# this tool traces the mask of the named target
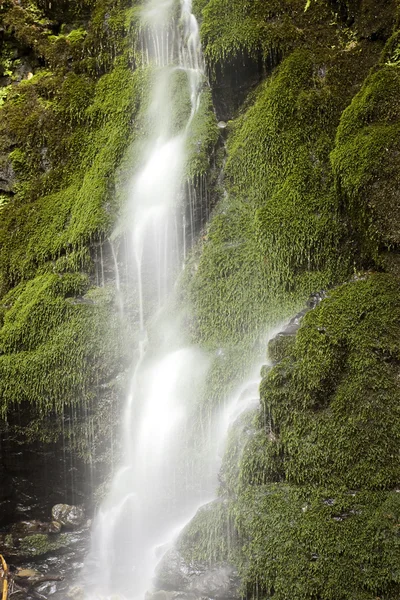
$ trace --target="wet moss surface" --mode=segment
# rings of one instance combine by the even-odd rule
[[[284,600],[394,600],[399,597],[399,455],[400,275],[399,148],[400,40],[397,5],[394,1],[306,0],[195,0],[193,7],[199,20],[211,91],[206,84],[188,142],[187,178],[199,185],[210,184],[211,220],[204,226],[181,279],[180,293],[191,338],[213,357],[198,426],[244,378],[255,356],[265,352],[265,331],[302,309],[309,294],[327,289],[329,297],[304,318],[298,334],[277,338],[269,344],[273,367],[263,370],[260,408],[243,415],[231,430],[220,474],[220,501],[198,515],[181,536],[179,549],[188,560],[235,563],[242,578],[244,596]],[[99,281],[97,252],[104,249],[120,210],[131,163],[137,161],[148,124],[142,114],[151,73],[140,66],[137,29],[139,4],[120,0],[79,0],[53,3],[9,0],[1,3],[0,108],[0,412],[19,439],[52,441],[65,435],[62,419],[75,417],[75,430],[69,434],[75,452],[91,461],[93,448],[86,435],[88,426],[106,436],[106,424],[123,387],[118,377],[127,367],[125,336],[130,335],[117,316],[115,292],[111,279]],[[188,109],[188,97],[179,97],[183,75],[179,72],[169,94],[177,99],[173,130],[179,132]],[[217,129],[213,104],[227,122]]]

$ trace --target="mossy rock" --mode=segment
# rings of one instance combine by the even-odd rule
[[[256,593],[279,600],[311,600],[315,598],[326,600],[374,600],[378,597],[387,600],[395,600],[400,592],[399,574],[400,554],[397,531],[400,514],[400,495],[396,492],[360,492],[315,488],[309,490],[296,488],[282,484],[251,487],[242,492],[234,509],[236,526],[244,543],[240,570],[243,580],[243,593],[250,598],[256,597]]]
[[[398,280],[389,275],[373,274],[361,280],[346,284],[336,290],[313,311],[306,315],[289,356],[271,370],[261,385],[261,396],[265,414],[270,415],[272,426],[283,445],[286,480],[298,484],[334,485],[357,489],[392,489],[398,482],[400,475],[399,465],[400,421],[398,380],[400,365],[400,308]]]
[[[210,64],[228,62],[238,54],[260,56],[266,61],[274,54],[286,55],[296,47],[303,46],[318,45],[318,41],[322,38],[327,46],[332,45],[335,34],[328,26],[332,14],[329,6],[324,2],[313,3],[309,11],[305,12],[305,4],[303,0],[286,0],[282,2],[274,0],[256,0],[250,3],[240,0],[210,0],[207,4],[197,2],[196,9],[201,12],[202,21],[201,35],[205,50],[205,55]]]
[[[33,535],[19,536],[7,534],[1,536],[2,547],[6,556],[15,557],[26,559],[44,556],[51,553],[57,553],[68,550],[77,540],[72,534],[52,534],[38,533]]]
[[[366,38],[370,40],[386,39],[391,35],[393,27],[396,21],[397,9],[397,3],[393,0],[383,0],[379,5],[379,11],[375,0],[329,0],[334,10],[338,12],[341,18],[346,22],[347,26],[351,27],[359,38]]]
[[[397,531],[400,515],[399,472],[400,422],[398,380],[400,364],[400,308],[398,279],[388,274],[367,274],[334,290],[314,309],[303,318],[299,331],[276,365],[265,374],[260,389],[262,410],[243,415],[231,429],[220,475],[220,492],[229,509],[231,559],[237,564],[243,585],[242,594],[250,599],[259,595],[280,599],[373,600],[378,597],[393,600],[400,594],[398,565],[400,559]]]
[[[379,263],[381,250],[396,248],[400,242],[400,198],[399,194],[400,178],[400,115],[398,101],[400,90],[400,68],[395,64],[388,64],[380,68],[367,79],[362,89],[343,114],[338,130],[335,148],[332,154],[332,163],[339,192],[342,196],[344,209],[349,211],[355,233],[359,238],[364,260],[372,258]]]
[[[76,407],[76,413],[87,411],[92,405],[95,389],[96,397],[100,397],[99,385],[106,386],[119,373],[125,369],[129,359],[125,354],[127,330],[117,315],[113,289],[106,288],[99,294],[90,289],[84,297],[75,298],[75,294],[86,291],[87,281],[85,277],[46,275],[19,285],[3,299],[2,310],[3,325],[0,331],[1,346],[0,363],[0,413],[14,423],[13,415],[17,405],[21,406],[22,412],[30,415],[30,422],[20,429],[20,439],[31,439],[36,436],[44,441],[55,441],[62,432],[61,424],[54,425],[54,415],[61,419],[67,414],[70,406]],[[45,422],[51,418],[50,432]]]
[[[352,50],[346,53],[334,51],[314,52],[297,50],[281,64],[272,77],[260,87],[253,103],[235,122],[229,125],[225,176],[227,193],[217,206],[201,245],[201,252],[186,280],[187,295],[192,302],[197,338],[209,344],[226,345],[256,338],[267,328],[301,309],[310,294],[347,279],[350,274],[353,252],[346,221],[341,214],[329,158],[342,112],[351,98],[352,91],[359,89],[352,72],[359,63],[359,50]],[[363,72],[369,65],[369,58],[362,66]]]
[[[204,562],[211,565],[223,563],[229,560],[232,548],[230,541],[231,522],[227,502],[223,500],[218,499],[200,508],[194,517],[184,529],[180,535],[176,544],[176,548],[189,563],[196,561]]]

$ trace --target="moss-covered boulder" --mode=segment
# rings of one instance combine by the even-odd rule
[[[397,64],[386,64],[367,79],[360,93],[356,95],[348,109],[343,113],[337,135],[335,148],[332,154],[332,161],[338,188],[347,209],[350,213],[354,230],[359,237],[365,258],[372,258],[379,262],[385,262],[383,250],[397,249],[400,242],[400,214],[399,179],[400,175],[399,150],[399,138],[400,126],[398,100],[400,92],[400,70]]]
[[[30,559],[43,556],[50,554],[57,554],[68,551],[81,540],[76,535],[65,533],[57,534],[36,533],[29,535],[1,534],[0,538],[3,551],[5,555],[14,559]]]
[[[131,3],[124,0],[82,0],[55,3],[22,0],[18,2],[7,1],[1,4],[0,65],[0,429],[8,442],[53,444],[61,440],[67,450],[93,464],[95,481],[97,467],[111,461],[108,442],[118,421],[118,405],[124,395],[123,375],[131,358],[127,353],[130,328],[118,316],[114,268],[107,265],[111,253],[108,239],[118,215],[117,171],[132,141],[138,134],[139,123],[133,123],[146,90],[147,75],[134,63],[135,45],[134,11]],[[133,326],[135,321],[135,303],[132,299],[130,310]]]
[[[387,493],[316,488],[308,489],[291,487],[285,484],[272,484],[248,488],[241,494],[235,507],[236,523],[244,544],[242,548],[241,571],[246,595],[251,598],[261,594],[279,600],[310,600],[317,598],[324,600],[374,600],[378,597],[387,600],[395,600],[400,593],[399,568],[400,557],[397,531],[400,514],[400,494],[395,491]]]
[[[211,64],[228,62],[238,54],[245,55],[261,56],[264,61],[271,60],[272,55],[285,55],[303,43],[311,45],[321,38],[327,46],[334,38],[335,34],[334,29],[329,30],[327,26],[332,13],[329,6],[324,2],[311,4],[309,12],[304,10],[305,4],[303,0],[286,0],[282,2],[274,0],[256,0],[250,3],[242,0],[209,0],[204,6],[201,13],[202,25],[201,32],[206,58]]]
[[[399,450],[400,422],[398,378],[399,369],[400,309],[398,281],[391,276],[375,274],[337,289],[317,308],[305,317],[296,339],[286,358],[270,372],[261,384],[261,396],[265,413],[271,416],[272,425],[284,446],[286,479],[294,484],[335,485],[358,489],[392,489],[399,482]]]

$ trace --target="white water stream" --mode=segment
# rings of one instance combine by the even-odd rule
[[[179,323],[158,323],[160,347],[147,350],[146,317],[149,313],[148,301],[154,311],[162,308],[171,291],[181,264],[185,246],[177,223],[182,196],[186,138],[193,118],[198,108],[204,76],[198,25],[191,11],[191,0],[180,0],[180,24],[170,19],[176,0],[150,0],[144,7],[142,15],[142,58],[151,65],[155,73],[152,93],[148,111],[148,121],[151,125],[144,153],[144,164],[132,181],[128,211],[132,261],[135,266],[140,317],[139,360],[133,375],[124,416],[123,447],[123,463],[114,478],[109,495],[103,503],[94,523],[91,548],[84,570],[85,596],[89,598],[142,598],[149,587],[158,557],[157,552],[211,495],[206,481],[212,469],[203,464],[203,474],[198,474],[187,447],[191,443],[186,431],[189,407],[195,403],[195,395],[200,391],[207,367],[207,361],[200,351],[186,346]],[[180,92],[191,99],[186,123],[177,133],[173,125],[174,109],[170,99],[171,81],[178,71],[185,74],[187,89]]]
[[[220,460],[217,447],[223,445],[230,422],[257,398],[259,366],[227,406],[220,418],[203,426],[203,449],[191,439],[190,422],[208,370],[208,360],[199,349],[187,346],[179,317],[166,323],[159,315],[157,322],[157,347],[147,341],[146,325],[149,313],[161,312],[172,290],[186,251],[185,226],[177,227],[182,206],[186,139],[193,119],[198,109],[204,76],[198,25],[191,11],[191,0],[180,0],[180,23],[174,23],[171,16],[176,0],[149,0],[142,13],[142,52],[145,62],[153,66],[155,75],[148,115],[151,130],[144,151],[144,164],[131,183],[128,213],[131,242],[130,256],[136,273],[140,320],[139,359],[133,374],[123,419],[123,461],[113,480],[110,491],[94,522],[91,549],[85,564],[83,588],[87,599],[142,599],[149,589],[157,562],[167,547],[200,506],[214,497]],[[186,89],[181,92],[191,98],[187,121],[177,134],[173,127],[174,109],[170,97],[171,82],[177,71],[186,74]],[[188,204],[193,208],[195,194],[189,192]],[[118,271],[116,252],[112,248],[115,266]],[[119,276],[116,283],[119,292]]]

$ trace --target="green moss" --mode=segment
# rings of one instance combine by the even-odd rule
[[[0,412],[9,423],[9,433],[17,436],[18,441],[40,439],[48,443],[66,435],[62,423],[72,409],[77,432],[69,442],[82,455],[89,455],[86,417],[95,425],[93,443],[99,444],[99,431],[104,430],[105,406],[114,403],[116,394],[111,389],[115,376],[126,368],[126,335],[117,316],[113,290],[88,291],[94,268],[91,248],[105,239],[114,226],[118,204],[115,189],[115,174],[137,131],[132,125],[141,105],[146,77],[142,69],[133,69],[133,32],[128,18],[131,2],[108,0],[61,2],[51,8],[48,3],[23,1],[19,3],[3,3],[1,8],[8,47],[2,64],[13,76],[20,56],[26,57],[34,75],[9,86],[0,110],[0,153],[4,162],[9,154],[17,180],[1,205],[0,244]],[[21,405],[18,422],[14,418],[17,404]]]
[[[173,107],[170,119],[168,134],[175,135],[182,132],[191,114],[191,104],[188,74],[183,70],[177,69],[173,69],[168,78],[168,85],[165,93],[166,99],[165,97],[166,106],[170,106]]]
[[[62,277],[55,275],[44,275],[17,286],[1,300],[0,311],[2,326],[0,333],[0,355],[19,350],[32,350],[39,344],[45,342],[54,326],[58,325],[72,316],[71,312],[72,306],[65,298],[69,296],[81,295],[85,292],[88,285],[87,278],[81,275],[66,275]]]
[[[273,363],[277,363],[283,360],[291,351],[294,345],[295,341],[295,335],[278,335],[269,342],[268,347],[268,357]]]
[[[46,534],[36,534],[27,536],[21,539],[18,548],[18,554],[28,557],[32,557],[41,556],[67,547],[69,538],[68,534],[62,534],[57,536]]]
[[[192,5],[192,10],[198,20],[200,20],[202,16],[202,11],[204,7],[208,4],[209,0],[193,0]]]
[[[261,86],[255,102],[230,128],[227,148],[226,183],[228,195],[219,203],[202,243],[202,252],[188,280],[189,298],[193,304],[198,338],[211,344],[227,345],[255,338],[264,333],[266,328],[302,306],[309,294],[347,278],[351,255],[346,242],[347,228],[339,213],[339,205],[330,168],[329,155],[334,143],[335,127],[348,98],[349,89],[343,76],[356,61],[358,54],[350,52],[344,57],[335,53],[316,54],[298,50],[286,60],[271,79]]]
[[[342,200],[350,214],[354,230],[359,239],[364,260],[373,259],[380,263],[379,253],[382,247],[389,249],[399,244],[400,240],[399,228],[400,220],[398,193],[400,171],[399,154],[399,113],[398,98],[400,91],[400,72],[397,66],[386,65],[370,76],[366,81],[360,93],[356,95],[348,109],[343,113],[337,135],[335,148],[332,154],[332,163],[339,192],[342,196]]]
[[[228,505],[226,502],[217,500],[202,507],[182,532],[177,542],[177,548],[182,554],[185,560],[189,562],[198,561],[204,562],[215,565],[221,562],[226,562],[231,556],[231,552],[234,548],[231,545],[231,537],[232,525],[228,509]]]
[[[49,275],[39,277],[14,291],[4,300],[12,305],[4,307],[4,324],[1,330],[2,348],[8,352],[0,355],[0,393],[2,414],[15,410],[15,404],[29,404],[42,416],[55,412],[62,414],[65,406],[72,404],[80,406],[90,401],[98,385],[106,383],[125,368],[126,329],[117,317],[111,290],[106,289],[103,298],[97,298],[95,302],[88,296],[85,300],[64,299],[66,295],[81,291],[84,280],[66,276],[60,280],[58,276]]]
[[[116,169],[129,144],[131,133],[131,119],[139,107],[143,77],[141,71],[131,72],[128,66],[121,61],[110,74],[104,75],[94,87],[85,78],[72,74],[64,82],[59,95],[47,107],[42,101],[54,79],[49,75],[29,84],[3,107],[0,118],[15,142],[24,146],[24,151],[18,146],[10,155],[19,180],[17,195],[3,210],[0,229],[1,249],[1,274],[4,287],[34,275],[38,267],[65,254],[77,253],[94,238],[104,236],[110,229],[115,218],[112,214],[112,208],[115,204],[113,180]],[[28,120],[23,115],[32,102],[32,111]],[[84,263],[77,268],[88,266]]]
[[[186,153],[188,157],[186,167],[186,174],[189,180],[194,180],[199,177],[204,175],[210,171],[210,159],[217,144],[219,137],[219,133],[218,129],[212,101],[211,91],[209,87],[205,87],[201,94],[199,107],[193,118],[188,134]]]
[[[388,275],[372,275],[366,279],[347,284],[331,293],[330,297],[305,317],[289,357],[273,369],[262,382],[261,393],[265,414],[271,416],[272,428],[279,436],[284,448],[286,477],[288,481],[299,484],[335,485],[358,489],[392,489],[400,477],[398,457],[400,422],[398,380],[400,350],[399,343],[400,306],[398,281]]]
[[[378,597],[390,600],[397,598],[400,590],[398,566],[400,558],[397,531],[400,513],[400,497],[398,493],[341,492],[320,488],[309,491],[292,488],[286,485],[251,486],[240,497],[235,510],[237,526],[245,541],[240,569],[247,597],[272,596],[278,600],[311,600],[315,598],[326,600],[374,600]]]
[[[207,4],[201,3],[196,5],[196,10],[202,10],[202,21],[201,32],[206,58],[210,64],[229,62],[238,55],[245,54],[255,57],[260,56],[266,61],[273,56],[285,55],[298,46],[318,45],[320,37],[328,47],[334,41],[334,32],[329,25],[332,15],[329,7],[323,2],[315,4],[305,13],[303,0],[257,0],[250,2],[239,0],[210,0]]]
[[[287,347],[272,349],[279,364],[264,371],[260,390],[262,410],[244,412],[231,428],[219,478],[221,502],[226,507],[229,529],[223,533],[215,524],[212,511],[202,513],[183,535],[180,543],[189,557],[204,558],[213,552],[207,543],[210,535],[220,553],[214,560],[232,562],[237,565],[243,584],[242,594],[248,598],[273,597],[279,600],[349,600],[396,599],[400,591],[398,530],[400,514],[400,496],[396,487],[399,479],[399,442],[400,422],[398,380],[400,360],[400,308],[398,280],[389,274],[369,274],[336,289],[317,307],[305,316],[296,336],[292,336]]]
[[[244,412],[231,426],[219,476],[221,497],[234,498],[250,485],[260,485],[270,482],[278,482],[284,480],[283,455],[283,449],[278,437],[272,433],[269,422],[265,422],[265,429],[259,430],[260,411],[255,409]]]

